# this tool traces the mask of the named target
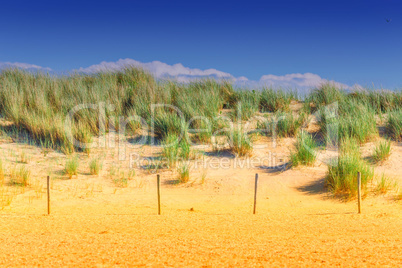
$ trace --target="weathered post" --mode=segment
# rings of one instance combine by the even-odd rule
[[[47,176],[47,210],[49,216],[50,214],[50,176]]]
[[[361,214],[361,174],[359,171],[357,175],[358,191],[358,213]]]
[[[157,191],[158,207],[158,215],[161,215],[161,211],[160,198],[160,176],[158,173],[157,178]]]
[[[257,195],[257,191],[258,179],[258,175],[256,172],[255,177],[255,186],[254,197],[254,201],[253,214],[256,214],[256,209]]]

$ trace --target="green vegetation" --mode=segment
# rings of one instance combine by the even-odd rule
[[[77,172],[79,164],[78,157],[73,157],[69,159],[68,159],[65,164],[65,168],[64,173],[68,175],[70,179],[74,176],[72,175],[77,175]]]
[[[90,172],[90,174],[95,175],[99,175],[99,173],[102,168],[102,164],[99,159],[95,158],[91,160],[89,164]]]
[[[361,171],[362,181],[362,189],[364,193],[367,188],[367,183],[373,179],[374,175],[373,169],[361,159],[358,143],[358,141],[354,139],[342,139],[340,146],[340,154],[336,161],[333,161],[328,167],[328,173],[326,179],[326,184],[335,196],[343,196],[351,198],[357,195],[357,173]]]
[[[297,116],[296,116],[291,112],[288,113],[284,112],[277,112],[273,118],[272,119],[272,131],[275,131],[275,135],[279,137],[292,137],[296,135],[299,129],[302,125],[305,118],[304,119],[304,114]],[[272,135],[274,135],[274,132],[272,132]]]
[[[308,117],[314,113],[317,117],[319,137],[324,137],[327,146],[340,145],[341,152],[336,162],[328,167],[327,185],[336,194],[356,195],[356,172],[361,171],[365,188],[373,176],[373,170],[360,158],[359,145],[378,137],[377,121],[386,118],[386,129],[389,137],[397,141],[402,141],[402,92],[360,90],[352,93],[337,89],[332,83],[325,84],[313,91],[305,97],[302,111],[294,111],[290,107],[291,102],[298,99],[294,93],[266,88],[259,90],[235,90],[230,83],[205,80],[185,84],[155,80],[153,76],[143,70],[135,68],[130,68],[115,73],[100,73],[91,75],[77,74],[62,77],[38,73],[34,74],[16,69],[4,70],[0,73],[0,116],[13,124],[1,127],[1,132],[17,138],[24,137],[34,144],[72,154],[77,151],[90,152],[90,148],[82,148],[71,142],[71,136],[80,143],[91,144],[95,136],[101,134],[103,124],[118,129],[121,125],[120,116],[125,118],[137,116],[142,118],[163,146],[162,156],[170,169],[178,165],[184,181],[188,178],[189,168],[184,162],[195,157],[188,139],[204,143],[215,142],[215,145],[228,141],[231,151],[238,156],[247,156],[253,153],[253,144],[244,130],[244,122],[235,125],[231,134],[228,127],[233,125],[227,121],[248,120],[264,112],[265,119],[257,124],[257,129],[267,129],[266,135],[282,137],[296,137],[296,149],[291,155],[292,166],[303,165],[313,165],[315,157],[314,149],[317,145],[309,133],[301,131]],[[390,153],[390,143],[379,143],[372,158],[377,162],[385,161]],[[74,157],[66,161],[65,172],[71,177],[77,174],[78,159]],[[30,174],[27,168],[11,172],[14,181],[28,181]],[[134,134],[140,131],[141,125],[139,121],[129,121],[126,131]],[[98,174],[102,167],[98,159],[93,159],[89,165],[91,174]],[[66,121],[71,110],[84,104],[92,104],[88,107],[82,107]],[[29,159],[23,151],[21,157],[20,162],[27,163]],[[4,168],[0,163],[0,179],[4,177]],[[127,176],[118,176],[119,181],[129,180]],[[50,151],[43,149],[45,156]]]
[[[260,111],[263,112],[268,112],[287,111],[289,110],[289,106],[292,99],[296,99],[295,93],[291,92],[287,92],[280,90],[275,90],[271,88],[265,88],[261,91],[260,102]]]
[[[127,173],[123,171],[119,172],[118,176],[116,178],[113,174],[112,177],[114,185],[121,188],[126,188],[128,185],[128,181],[132,180],[135,176],[135,170],[129,170]]]
[[[0,185],[1,187],[4,183],[5,175],[5,167],[3,163],[3,161],[0,157]]]
[[[29,161],[29,156],[24,152],[26,151],[22,151],[21,155],[20,156],[20,162],[23,163],[27,164]]]
[[[163,149],[162,150],[162,155],[164,159],[169,167],[174,167],[179,159],[179,153],[180,149],[179,144],[179,139],[177,135],[173,134],[168,134],[162,142]]]
[[[353,93],[349,96],[356,99],[371,106],[378,114],[392,111],[398,109],[402,106],[402,92],[395,92],[383,90],[377,91],[372,90],[368,91],[364,90],[365,91],[359,91]]]
[[[360,103],[355,100],[347,100],[344,100],[338,103],[338,106],[333,109],[329,107],[320,107],[319,112],[321,119],[319,123],[322,130],[326,136],[327,145],[337,145],[339,140],[346,138],[355,138],[360,144],[368,141],[374,137],[378,136],[378,132],[376,124],[375,112],[370,106]]]
[[[186,161],[194,157],[193,152],[189,143],[185,138],[180,140],[178,136],[174,134],[169,133],[162,142],[162,156],[168,167],[175,167],[178,162],[182,161]]]
[[[314,140],[310,135],[310,134],[305,131],[301,131],[297,136],[296,143],[296,151],[291,153],[290,157],[293,168],[299,165],[313,165],[316,159],[316,154],[315,150],[317,146],[315,141]]]
[[[78,141],[84,143],[90,143],[93,135],[99,135],[100,112],[105,113],[104,125],[119,128],[118,116],[140,116],[145,120],[149,127],[154,126],[156,135],[162,139],[170,132],[179,134],[186,131],[184,121],[197,116],[202,116],[210,119],[219,115],[219,110],[226,106],[234,92],[231,85],[227,83],[219,83],[212,80],[207,80],[188,84],[168,83],[158,83],[151,75],[140,69],[129,68],[121,72],[113,73],[102,73],[91,75],[75,74],[63,77],[58,77],[40,73],[33,74],[16,69],[10,70],[3,70],[0,75],[0,115],[13,122],[13,133],[22,133],[38,144],[70,154],[76,151],[89,151],[89,149],[82,149],[75,147],[69,139],[69,135],[65,130],[65,119],[73,107],[84,104],[93,104],[97,106],[77,110],[71,121],[71,135]],[[132,122],[128,127],[133,133],[141,126],[138,122]],[[151,104],[164,104],[164,107],[155,107]],[[182,114],[176,110],[170,106],[178,107]],[[102,104],[107,108],[102,110]]]
[[[387,133],[388,131],[389,136],[397,141],[402,141],[402,109],[400,108],[401,109],[389,113],[388,118],[386,125]]]
[[[260,94],[259,93],[255,91],[243,90],[244,91],[239,91],[235,93],[236,95],[236,101],[233,107],[233,111],[232,116],[233,120],[247,120],[253,117],[258,111],[260,98]]]
[[[239,128],[236,128],[231,132],[227,134],[228,141],[230,148],[231,151],[238,156],[242,157],[243,156],[250,156],[252,155],[253,147],[251,138],[241,127],[237,127]]]
[[[397,185],[396,182],[392,182],[391,179],[390,179],[384,175],[382,175],[381,179],[378,180],[377,185],[374,191],[378,194],[386,194],[386,193],[394,188],[396,188]]]
[[[31,173],[29,169],[24,165],[22,165],[17,168],[15,167],[11,169],[10,174],[10,180],[11,184],[16,185],[22,186],[24,187],[29,185],[31,177]]]
[[[190,165],[188,163],[184,162],[178,167],[178,179],[180,183],[187,183],[189,181],[190,175]]]
[[[374,150],[373,157],[373,159],[375,163],[379,163],[383,162],[387,160],[391,154],[391,142],[389,141],[382,141],[377,144]]]
[[[309,113],[313,113],[318,110],[322,107],[344,100],[346,97],[346,93],[343,91],[336,88],[334,84],[329,83],[323,85],[319,88],[311,92],[306,98],[304,104],[304,110]]]

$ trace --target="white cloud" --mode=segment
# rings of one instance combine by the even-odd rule
[[[7,62],[0,62],[0,69],[13,68],[18,68],[27,70],[31,69],[32,70],[39,70],[48,71],[52,71],[51,69],[47,67],[43,67],[36,65],[25,63],[13,62],[15,63]]]
[[[118,71],[130,66],[139,67],[145,69],[158,78],[176,78],[184,82],[191,80],[191,78],[214,77],[220,79],[232,79],[234,78],[231,74],[216,70],[217,69],[210,69],[204,70],[193,68],[185,67],[180,63],[172,65],[167,64],[159,61],[153,61],[148,63],[144,63],[131,59],[121,59],[115,62],[102,62],[99,64],[90,66],[90,67],[77,69],[79,72],[90,73],[102,72],[111,71]]]
[[[203,70],[194,68],[184,67],[181,63],[170,65],[159,61],[155,61],[147,63],[143,63],[132,59],[121,59],[115,62],[104,62],[85,68],[81,68],[76,71],[87,73],[93,73],[111,71],[118,71],[131,66],[143,68],[159,79],[172,79],[176,81],[185,83],[202,78],[211,78],[228,80],[234,83],[234,85],[241,87],[256,88],[260,88],[265,86],[278,87],[289,89],[297,89],[304,90],[320,86],[321,84],[330,82],[340,88],[349,89],[350,86],[338,82],[325,79],[316,74],[308,73],[301,74],[301,73],[288,74],[280,76],[274,75],[273,74],[263,75],[258,81],[250,80],[246,77],[242,76],[237,78],[228,73],[213,69],[209,69]]]
[[[221,80],[226,80],[231,82],[238,87],[253,88],[257,89],[263,87],[269,87],[289,89],[296,89],[300,92],[305,92],[309,89],[317,87],[325,83],[332,83],[338,87],[346,89],[359,88],[359,85],[350,86],[334,81],[325,79],[316,74],[310,73],[297,73],[282,75],[281,76],[270,74],[264,75],[258,80],[249,80],[246,76],[235,77],[229,73],[213,69],[208,69],[204,70],[186,67],[179,63],[171,65],[158,61],[144,63],[131,59],[121,59],[115,62],[104,62],[84,68],[80,68],[76,71],[90,74],[94,73],[112,71],[119,71],[132,66],[142,68],[148,71],[158,79],[171,79],[183,83],[187,83],[198,79],[207,78],[211,78]],[[27,70],[48,71],[52,71],[51,69],[31,64],[15,62],[0,62],[0,70],[6,68],[19,68]]]
[[[265,86],[275,86],[273,87],[279,86],[285,88],[314,88],[326,83],[331,83],[340,88],[345,88],[343,89],[351,88],[347,85],[332,80],[322,79],[319,75],[310,73],[303,73],[305,74],[297,73],[292,74],[288,74],[281,76],[272,75],[272,74],[262,76],[259,82]]]

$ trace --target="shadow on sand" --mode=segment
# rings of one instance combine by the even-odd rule
[[[310,195],[318,195],[322,194],[327,193],[326,189],[325,188],[325,178],[322,178],[311,182],[307,184],[302,186],[296,187],[297,190],[303,193]]]
[[[273,166],[265,166],[261,165],[257,167],[259,169],[269,174],[279,174],[284,172],[290,169],[291,167],[291,162],[287,162],[279,165]]]
[[[208,152],[204,152],[203,154],[209,157],[222,158],[228,158],[233,159],[235,158],[235,154],[230,151],[231,150],[226,149],[224,150]]]

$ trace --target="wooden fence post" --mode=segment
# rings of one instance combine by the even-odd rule
[[[257,195],[257,191],[258,179],[258,175],[256,172],[255,177],[255,186],[254,197],[254,201],[253,214],[256,214],[256,209]]]
[[[49,216],[50,214],[50,176],[47,176],[47,212]]]
[[[158,173],[157,178],[157,190],[158,206],[158,215],[161,215],[161,211],[160,198],[160,176]]]
[[[359,171],[357,175],[358,191],[358,213],[361,214],[361,174]]]

